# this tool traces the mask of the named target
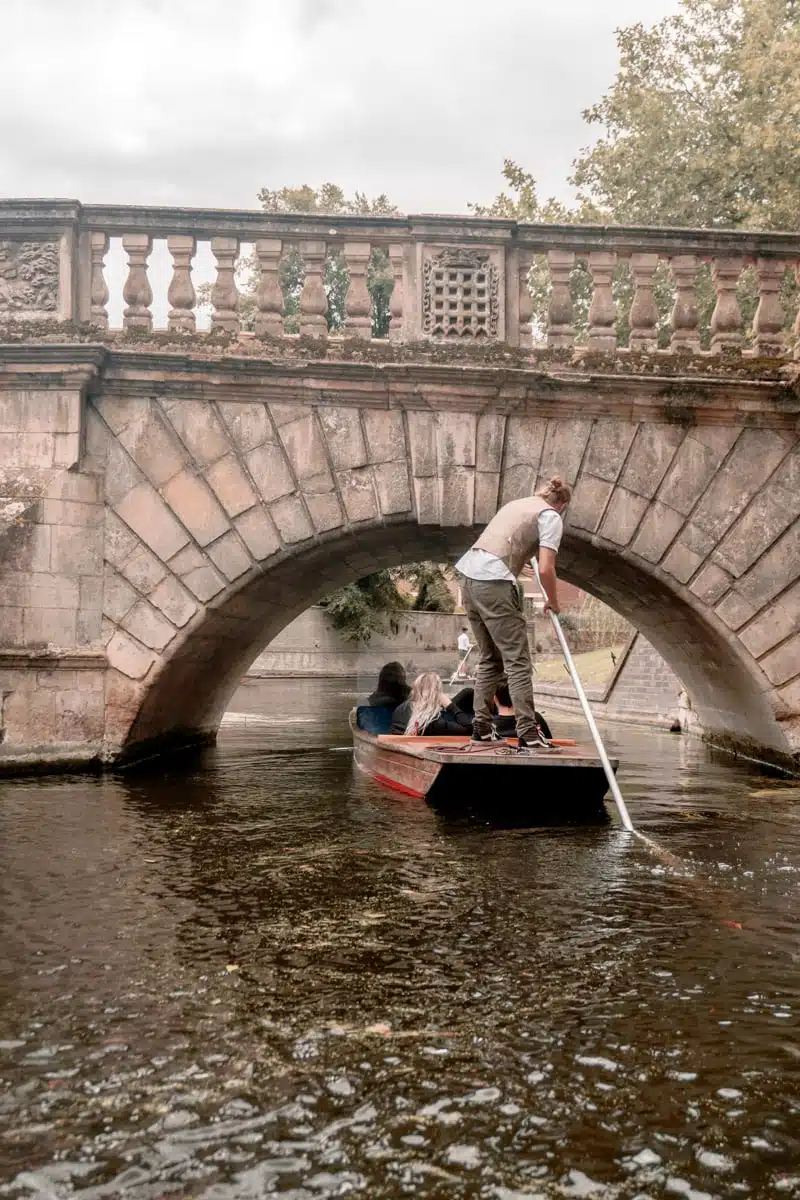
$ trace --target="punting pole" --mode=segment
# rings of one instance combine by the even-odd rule
[[[559,620],[557,615],[551,609],[549,614],[565,659],[566,664],[599,756],[624,829],[629,832],[636,832],[631,820],[592,713]],[[537,562],[534,558],[533,565],[538,585],[547,602],[547,595],[542,585]]]

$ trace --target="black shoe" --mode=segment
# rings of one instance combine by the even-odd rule
[[[544,750],[553,751],[559,749],[553,745],[551,740],[545,737],[538,725],[534,736],[529,738],[524,738],[520,736],[518,739],[518,753],[535,753]]]
[[[503,740],[498,735],[493,726],[490,731],[485,733],[482,733],[473,728],[471,739],[471,743],[488,743]]]

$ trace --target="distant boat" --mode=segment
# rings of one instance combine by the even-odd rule
[[[609,786],[601,762],[592,749],[571,741],[553,741],[558,750],[526,755],[515,754],[516,738],[469,748],[470,740],[467,736],[417,736],[368,733],[358,726],[358,708],[350,713],[355,763],[364,773],[390,789],[419,799],[478,801],[487,804],[510,801],[539,809],[549,822],[557,814],[571,815],[600,808]],[[610,760],[615,772],[619,760]]]

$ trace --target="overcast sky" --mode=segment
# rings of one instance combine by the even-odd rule
[[[639,20],[649,24],[679,7],[676,0],[1,0],[5,52],[0,80],[0,194],[7,196],[63,196],[88,201],[256,208],[258,187],[338,182],[347,191],[386,192],[403,211],[465,211],[468,201],[488,201],[499,189],[503,157],[510,155],[539,179],[541,195],[570,196],[565,180],[576,152],[591,136],[580,115],[612,83],[617,63],[614,28]]]

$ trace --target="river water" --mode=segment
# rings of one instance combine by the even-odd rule
[[[353,684],[271,681],[242,685],[215,749],[147,774],[0,781],[0,1196],[236,1200],[274,1195],[301,1200],[350,1195],[368,1198],[689,1197],[800,1197],[797,886],[800,875],[800,789],[676,736],[615,726],[608,733],[633,820],[665,853],[621,834],[617,822],[535,828],[477,813],[441,814],[354,775],[346,722]],[[557,732],[568,737],[575,724],[556,719]]]

